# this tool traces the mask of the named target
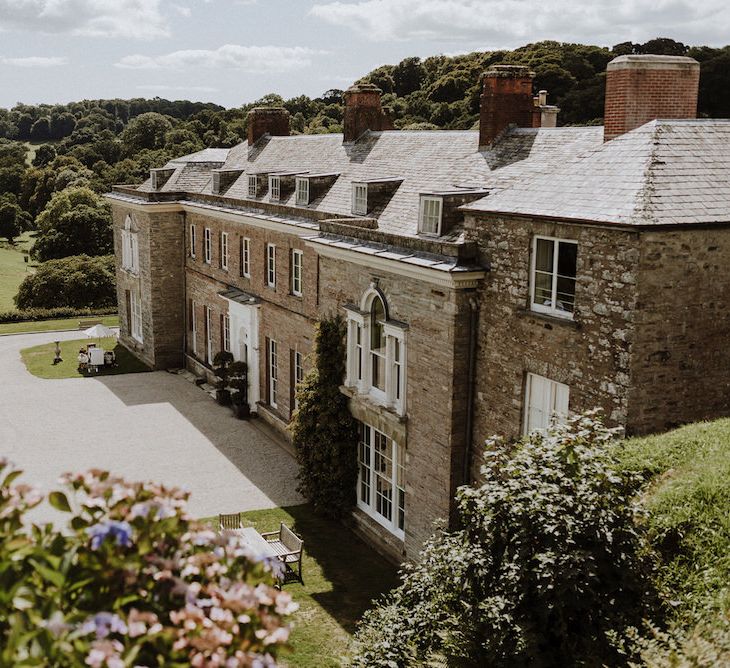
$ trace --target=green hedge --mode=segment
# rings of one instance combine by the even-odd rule
[[[45,309],[35,308],[29,309],[0,312],[0,324],[20,322],[24,322],[50,320],[79,317],[83,318],[106,315],[117,315],[117,307],[111,307],[92,309],[77,309],[69,307],[55,307],[57,308]]]

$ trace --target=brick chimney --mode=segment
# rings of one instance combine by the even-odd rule
[[[247,124],[248,145],[252,145],[261,137],[266,134],[273,136],[289,136],[290,132],[289,123],[289,112],[285,109],[281,107],[258,107],[248,111]]]
[[[481,98],[479,133],[479,149],[487,148],[500,133],[504,131],[511,123],[521,127],[535,127],[533,119],[535,108],[532,91],[534,74],[526,66],[506,65],[494,65],[485,73]]]
[[[696,118],[700,67],[696,59],[680,56],[640,55],[621,55],[607,65],[604,122],[604,141],[610,140],[657,118],[672,119]]]
[[[381,102],[382,90],[372,83],[362,83],[351,86],[344,94],[345,107],[344,118],[344,136],[343,141],[347,143],[355,141],[367,130],[376,131],[393,129],[393,124],[387,113],[382,109]]]

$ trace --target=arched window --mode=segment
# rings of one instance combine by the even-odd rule
[[[382,299],[377,295],[372,301],[372,305],[370,311],[370,344],[372,379],[372,386],[385,393],[386,346],[385,323],[385,308]]]
[[[139,263],[138,236],[136,231],[132,231],[132,222],[131,217],[127,215],[125,221],[124,227],[121,233],[122,247],[122,268],[136,274],[139,272]]]

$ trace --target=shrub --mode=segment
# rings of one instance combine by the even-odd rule
[[[59,491],[51,492],[49,502],[70,518],[66,529],[59,531],[50,526],[26,526],[24,515],[43,498],[30,487],[13,482],[19,474],[0,459],[0,566],[0,665],[63,668],[90,666],[100,668],[198,666],[271,666],[286,643],[289,630],[283,621],[296,608],[288,594],[274,589],[276,562],[256,559],[237,537],[223,537],[191,519],[185,512],[187,493],[157,484],[131,483],[102,471],[63,476],[71,498]]]
[[[339,390],[345,372],[345,325],[341,316],[320,320],[316,329],[313,367],[300,385],[297,394],[299,407],[291,425],[292,437],[299,465],[299,490],[312,504],[316,510],[332,517],[345,516],[355,503],[355,489],[357,477],[357,424],[349,411],[346,398]]]
[[[627,629],[655,610],[651,578],[651,564],[637,521],[643,515],[633,499],[639,481],[630,473],[618,473],[609,431],[590,414],[570,419],[566,425],[552,427],[547,434],[532,433],[510,449],[498,440],[488,441],[481,486],[460,488],[456,498],[462,530],[439,532],[428,541],[417,564],[404,567],[401,584],[377,608],[366,614],[358,633],[353,667],[410,666],[440,653],[460,665],[502,667],[583,666],[619,665],[627,660],[617,648]]]
[[[15,300],[18,309],[63,307],[80,308],[100,308],[112,306],[116,303],[115,266],[113,255],[92,258],[85,255],[80,255],[45,262],[39,265],[35,273],[27,275],[19,287]]]
[[[70,307],[59,307],[47,309],[37,308],[0,312],[0,324],[22,322],[62,319],[79,317],[80,318],[87,318],[93,316],[112,315],[116,315],[118,310],[116,306],[111,306],[102,308],[92,309],[87,308],[83,309],[79,309]]]

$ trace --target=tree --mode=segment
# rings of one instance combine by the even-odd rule
[[[291,427],[292,438],[300,468],[299,479],[299,490],[313,505],[316,511],[332,517],[341,517],[347,514],[355,502],[355,488],[357,477],[357,424],[349,412],[347,399],[339,390],[345,372],[345,324],[340,316],[329,319],[323,319],[318,322],[315,337],[314,364],[297,391],[299,407],[295,413]]]
[[[37,150],[32,163],[34,167],[44,167],[53,161],[56,157],[56,150],[51,144],[42,144]]]
[[[14,299],[19,309],[65,307],[80,308],[98,308],[116,305],[115,268],[114,256],[90,257],[83,254],[45,262],[39,265],[35,273],[27,275],[19,287],[18,293]]]
[[[426,74],[425,69],[419,57],[410,57],[403,60],[393,67],[392,74],[394,85],[394,91],[400,96],[405,96],[420,89]]]
[[[113,252],[113,237],[110,206],[95,193],[88,188],[68,188],[55,194],[37,219],[39,231],[32,253],[34,257],[41,261],[82,254],[91,255],[105,255]]]
[[[456,499],[461,529],[436,533],[426,544],[417,563],[403,568],[401,585],[386,596],[378,608],[366,614],[357,634],[357,650],[352,664],[358,668],[413,667],[441,653],[455,665],[503,668],[622,665],[628,659],[616,648],[628,627],[639,625],[646,614],[657,614],[644,536],[639,521],[643,515],[634,496],[641,482],[637,475],[622,473],[611,442],[612,434],[589,414],[571,418],[564,426],[553,425],[546,435],[535,431],[511,448],[499,440],[488,441],[480,485],[460,488]]]
[[[31,228],[32,222],[32,218],[18,205],[17,200],[14,195],[10,194],[0,195],[0,237],[6,238],[9,243],[13,244],[15,239],[24,231]]]
[[[143,149],[159,149],[165,145],[165,135],[174,127],[169,118],[158,113],[150,112],[136,117],[126,127],[121,136],[127,156],[131,156],[136,152]]]
[[[38,119],[31,128],[30,135],[31,141],[39,142],[48,140],[51,135],[51,122],[49,117],[44,116]]]

